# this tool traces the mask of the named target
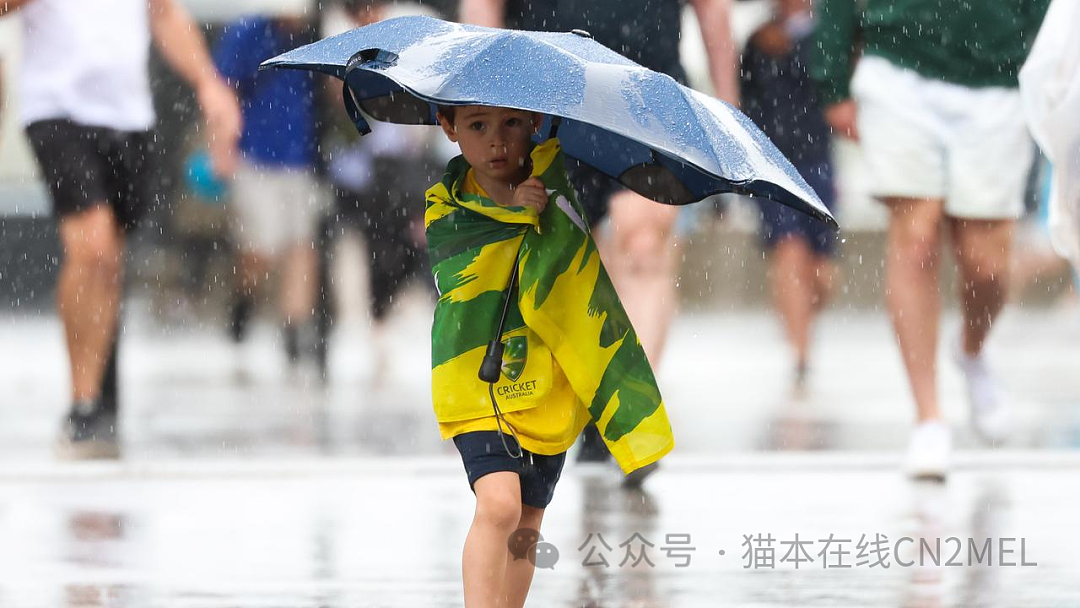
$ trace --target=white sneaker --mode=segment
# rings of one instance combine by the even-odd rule
[[[1009,433],[1010,416],[995,379],[989,369],[984,355],[972,356],[964,352],[958,342],[953,351],[954,360],[965,378],[970,410],[969,422],[978,436],[987,443],[998,444],[1004,441]]]
[[[951,463],[951,431],[947,423],[941,420],[932,420],[918,424],[913,431],[909,443],[905,460],[905,471],[911,478],[920,479],[945,480]]]

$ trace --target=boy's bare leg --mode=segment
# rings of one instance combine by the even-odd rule
[[[86,210],[60,218],[59,230],[64,256],[57,289],[58,312],[64,326],[71,371],[73,401],[91,400],[99,397],[103,375],[115,337],[120,303],[123,238],[111,208],[103,202]]]
[[[505,600],[499,608],[519,608],[523,607],[532,582],[535,569],[533,562],[528,559],[514,559],[507,548],[507,563],[503,596]],[[545,510],[522,504],[520,521],[515,529],[526,528],[539,531]]]
[[[676,292],[674,276],[677,263],[673,230],[679,207],[659,204],[630,191],[624,191],[613,196],[610,201],[609,216],[612,234],[605,244],[605,265],[650,362],[654,367],[659,365],[669,327],[677,308]]]
[[[478,479],[473,486],[476,498],[476,508],[473,521],[464,546],[462,564],[465,604],[466,608],[498,608],[504,589],[508,560],[508,539],[517,528],[522,516],[522,508],[519,477],[515,472],[493,472]]]
[[[918,422],[940,419],[936,388],[936,354],[940,301],[938,278],[938,261],[940,245],[940,229],[943,217],[943,204],[942,200],[890,198],[886,200],[890,211],[886,281],[886,302],[916,404]]]
[[[993,322],[1004,306],[1008,287],[1008,275],[1014,222],[1006,220],[995,221],[951,219],[950,226],[960,271],[960,295],[962,315],[962,348],[966,354],[974,356],[980,353]]]

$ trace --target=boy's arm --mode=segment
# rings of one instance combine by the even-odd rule
[[[462,0],[460,4],[460,21],[464,23],[489,27],[502,28],[505,23],[505,0]]]
[[[210,150],[215,172],[221,175],[228,175],[235,171],[237,160],[235,152],[236,144],[240,136],[241,120],[240,108],[232,89],[222,80],[210,59],[205,41],[197,26],[177,0],[149,0],[150,24],[154,39],[162,55],[174,70],[194,88],[209,130]]]
[[[738,106],[739,102],[738,73],[738,57],[731,32],[730,13],[730,0],[691,0],[698,19],[708,58],[710,73],[716,96],[727,103]]]

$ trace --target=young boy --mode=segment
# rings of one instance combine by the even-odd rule
[[[649,365],[608,278],[566,177],[558,139],[533,146],[532,137],[540,130],[541,116],[526,111],[488,106],[441,107],[437,117],[446,136],[461,147],[462,155],[449,162],[444,179],[428,190],[425,223],[433,274],[439,295],[432,331],[433,402],[443,438],[455,440],[476,499],[476,511],[463,551],[463,578],[466,606],[523,606],[535,567],[512,538],[518,530],[538,531],[564,464],[565,454],[590,418],[594,419],[617,460],[627,473],[660,459],[673,445],[664,408]],[[505,348],[499,380],[489,385],[478,378],[478,370],[505,311],[502,339]],[[520,276],[512,287],[509,280],[516,264]]]

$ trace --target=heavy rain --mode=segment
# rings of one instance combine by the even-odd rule
[[[1080,604],[1080,569],[1069,555],[1080,538],[1080,157],[1080,6],[1071,0],[421,0],[0,0],[0,607],[487,607],[676,608],[710,606],[1066,606]]]

